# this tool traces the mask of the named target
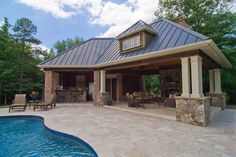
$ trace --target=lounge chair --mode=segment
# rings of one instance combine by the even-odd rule
[[[9,113],[11,110],[18,109],[22,109],[24,112],[27,106],[26,101],[26,94],[15,94],[15,96],[14,103],[9,106]]]
[[[40,102],[38,103],[33,105],[33,111],[34,111],[38,108],[40,108],[46,111],[48,108],[48,107],[52,108],[57,106],[56,105],[55,99],[53,94],[49,95],[45,97],[45,101],[44,102]]]

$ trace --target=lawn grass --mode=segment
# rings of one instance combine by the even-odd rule
[[[226,108],[231,109],[236,109],[236,104],[230,104],[226,106]]]
[[[9,104],[0,104],[0,109],[4,108],[8,108],[9,106]]]

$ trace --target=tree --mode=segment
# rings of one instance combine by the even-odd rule
[[[19,61],[18,51],[17,49],[19,45],[17,44],[16,40],[13,39],[10,33],[10,30],[11,26],[9,23],[7,18],[4,18],[4,22],[2,26],[1,28],[0,26],[0,104],[2,101],[3,95],[5,98],[5,104],[7,100],[7,95],[8,95],[10,91],[14,91],[16,84],[19,80],[16,71],[20,71],[18,70],[19,64],[18,65]]]
[[[54,45],[53,51],[55,48],[56,52],[57,53],[61,53],[61,52],[74,46],[83,42],[84,40],[85,39],[78,37],[74,37],[76,38],[69,38],[65,40],[57,41]]]
[[[232,64],[233,68],[231,69],[224,69],[222,73],[223,78],[222,85],[223,90],[229,94],[230,100],[232,102],[236,102],[236,93],[234,89],[236,88],[236,83],[232,80],[236,80],[236,68],[235,70],[236,62],[236,45],[235,47],[236,39],[236,14],[229,11],[232,6],[233,0],[161,0],[160,3],[160,7],[155,13],[158,19],[161,18],[166,18],[172,20],[178,17],[183,17],[189,22],[190,28],[207,36],[215,41],[215,42]]]
[[[23,87],[24,68],[25,62],[27,62],[27,60],[26,53],[30,53],[29,48],[30,50],[30,44],[39,44],[40,42],[39,40],[34,37],[34,36],[37,32],[37,28],[32,22],[32,21],[27,18],[22,18],[17,20],[13,28],[13,30],[15,33],[14,35],[15,37],[18,41],[21,48],[20,49],[20,55],[21,59],[20,66],[20,81],[19,92],[22,93]]]
[[[157,92],[159,92],[159,88],[158,88],[160,85],[160,79],[159,75],[147,75],[149,76],[145,76],[145,86],[146,90],[152,92],[157,95],[157,94],[161,94]]]

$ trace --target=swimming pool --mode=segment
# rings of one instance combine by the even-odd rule
[[[18,157],[22,156],[27,157],[37,157],[46,156],[48,157],[53,156],[64,157],[62,156],[71,157],[97,157],[96,153],[91,146],[82,140],[74,136],[66,134],[50,129],[44,125],[44,121],[42,117],[36,116],[0,116],[0,157]]]

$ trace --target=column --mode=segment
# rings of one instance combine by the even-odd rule
[[[53,72],[53,81],[52,79],[53,83],[52,89],[54,94],[55,94],[55,89],[56,91],[58,84],[59,86],[59,73],[57,72]]]
[[[94,71],[94,78],[93,93],[93,99],[94,105],[98,105],[98,98],[100,90],[100,71]]]
[[[53,84],[53,72],[51,71],[45,71],[45,78],[44,82],[45,80],[44,85],[45,83],[44,91],[45,89],[44,93],[44,97],[46,97],[52,94]]]
[[[201,97],[205,95],[203,95],[203,91],[202,74],[202,57],[198,56],[192,56],[190,57],[191,61],[191,70],[192,86],[192,92],[191,97]]]
[[[124,95],[122,95],[123,85],[122,87],[123,83],[123,77],[122,73],[118,73],[120,74],[117,74],[116,89],[116,97],[117,101],[121,101],[122,100],[122,96]]]
[[[211,95],[214,91],[214,71],[213,70],[209,70],[209,93],[211,93]]]
[[[100,93],[105,93],[106,92],[105,88],[106,78],[106,74],[105,70],[101,70],[100,73]]]
[[[180,96],[185,97],[190,97],[190,71],[189,62],[189,58],[187,57],[183,57],[185,58],[181,58],[181,62],[182,74],[182,95]]]
[[[215,69],[213,70],[214,72],[214,77],[215,89],[214,93],[218,93],[216,94],[220,93],[218,94],[222,93],[221,86],[221,76],[220,69]]]

